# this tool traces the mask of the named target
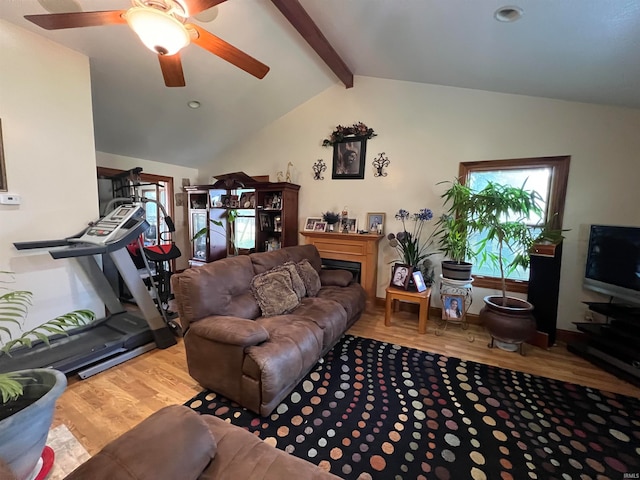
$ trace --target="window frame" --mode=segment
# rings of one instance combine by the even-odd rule
[[[459,164],[459,179],[462,184],[466,184],[471,173],[502,170],[521,170],[529,168],[551,168],[551,174],[547,207],[544,213],[545,222],[550,220],[549,227],[553,229],[561,229],[563,224],[564,210],[566,198],[570,160],[571,156],[552,156],[543,157],[463,162]],[[499,277],[480,275],[474,275],[474,287],[501,289],[501,282]],[[516,293],[527,293],[529,281],[525,280],[506,279],[507,290]]]

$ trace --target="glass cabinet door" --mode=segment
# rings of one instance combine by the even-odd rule
[[[207,253],[207,247],[208,229],[204,234],[202,234],[192,241],[192,258],[199,260],[206,261]],[[207,211],[191,211],[191,222],[192,228],[191,237],[193,238],[196,233],[207,227]]]

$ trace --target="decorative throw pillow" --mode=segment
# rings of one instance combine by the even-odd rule
[[[320,274],[321,286],[336,286],[345,287],[349,285],[353,279],[353,275],[350,271],[335,269],[321,269]]]
[[[292,287],[291,277],[289,273],[284,271],[270,271],[254,276],[251,282],[251,290],[261,310],[263,316],[268,317],[288,313],[299,305],[299,300],[298,296]]]
[[[321,285],[320,279],[318,273],[308,260],[305,259],[295,264],[299,274],[303,281],[306,289],[306,294],[310,297],[315,297],[320,289]]]
[[[274,268],[269,271],[285,271],[289,273],[291,278],[292,283],[292,287],[300,299],[306,296],[306,288],[304,282],[300,276],[296,267],[295,262],[289,261],[282,265]]]

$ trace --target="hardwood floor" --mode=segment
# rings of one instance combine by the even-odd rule
[[[154,350],[85,380],[70,378],[68,387],[57,403],[53,426],[65,424],[92,456],[98,452],[103,446],[165,405],[184,403],[203,389],[188,375],[183,343],[164,350]],[[390,327],[384,327],[384,308],[372,306],[348,332],[354,335],[390,342],[409,347],[548,377],[640,398],[640,389],[611,375],[569,352],[561,345],[545,350],[530,346],[526,346],[526,356],[487,347],[489,336],[481,327],[472,325],[466,332],[453,325],[440,337],[434,333],[436,323],[433,319],[427,322],[427,334],[417,334],[417,314],[408,312],[395,312]],[[472,343],[467,340],[468,331],[476,338]]]

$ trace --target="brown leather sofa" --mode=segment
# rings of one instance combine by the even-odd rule
[[[204,387],[212,390],[263,416],[269,415],[272,411],[360,316],[365,307],[366,295],[361,285],[353,281],[351,273],[341,270],[321,270],[321,261],[317,248],[311,244],[284,248],[276,251],[227,258],[185,271],[172,277],[172,285],[182,326],[186,331],[184,338],[189,374]],[[256,280],[286,264],[292,264],[312,267],[309,277],[315,276],[320,291],[312,291],[314,278],[309,279],[303,274],[307,293],[316,296],[304,296],[290,312],[264,317],[255,294]],[[277,301],[287,302],[291,296],[276,293]],[[267,280],[262,286],[271,286]]]
[[[306,461],[270,446],[248,431],[210,415],[199,415],[188,407],[175,405],[161,409],[127,432],[107,445],[97,454],[69,474],[64,480],[239,480],[280,480],[284,479],[335,480],[339,478]],[[15,480],[14,476],[0,460],[0,478],[4,480]]]

